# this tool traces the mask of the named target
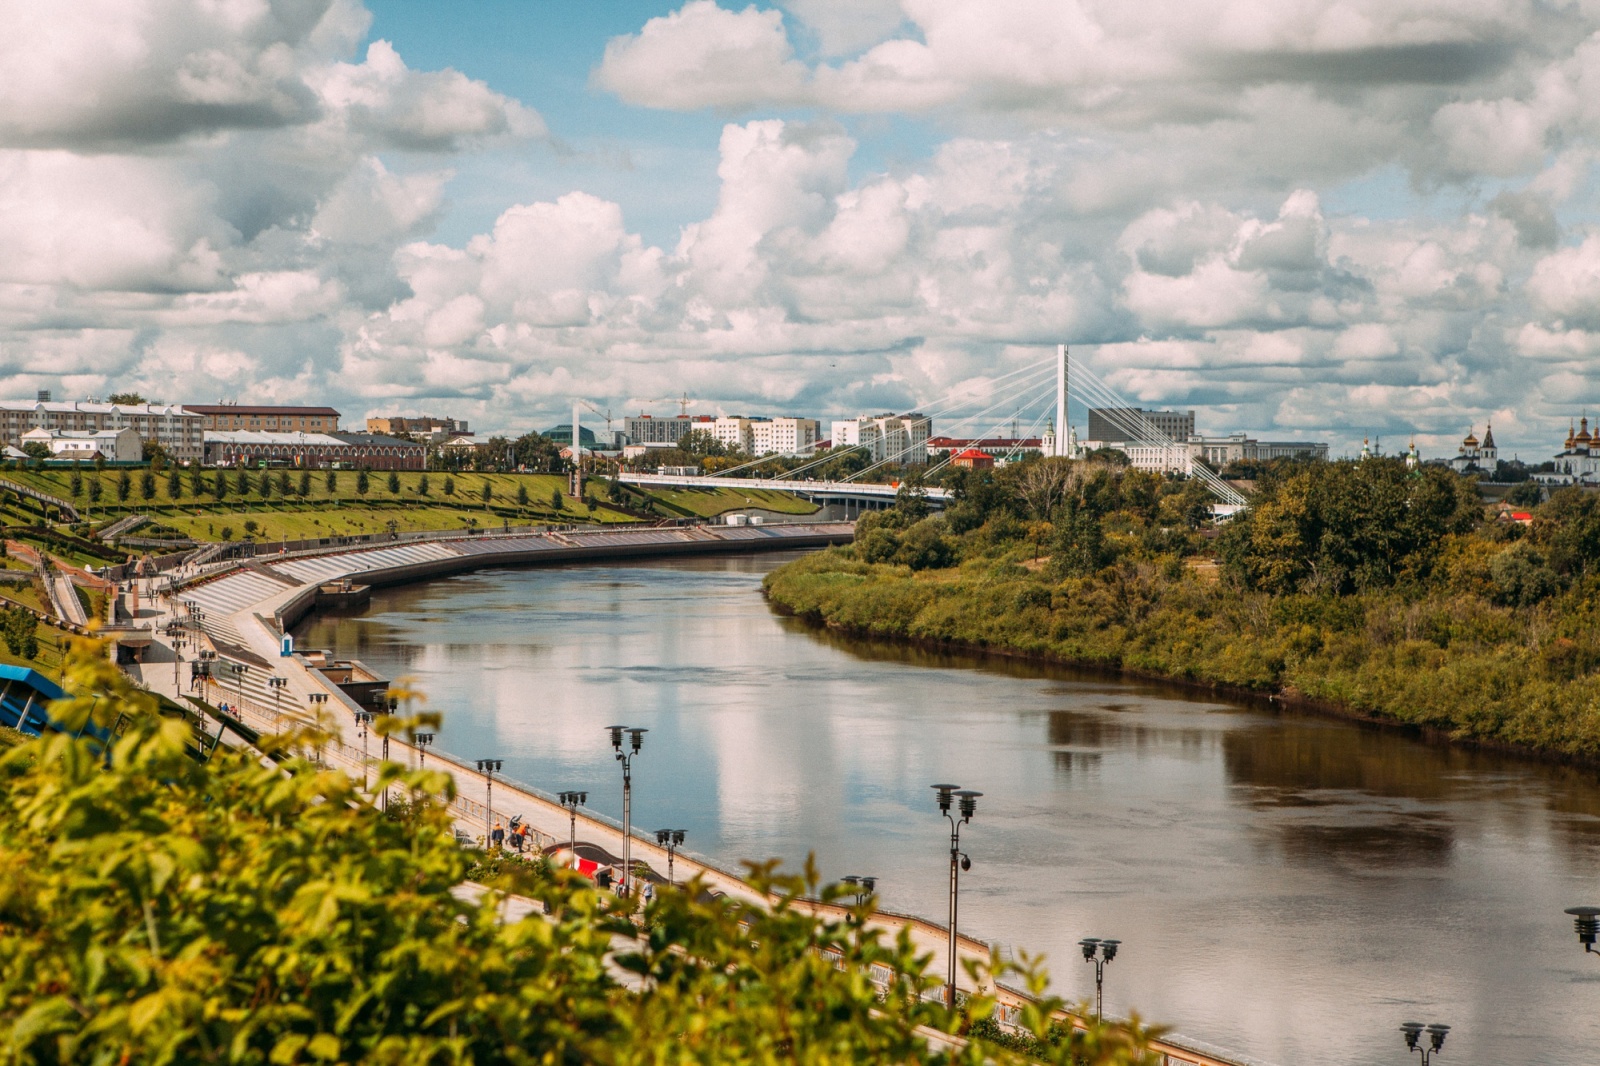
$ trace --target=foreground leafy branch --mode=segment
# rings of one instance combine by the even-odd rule
[[[781,877],[771,865],[754,869],[756,881],[777,895],[771,908],[712,897],[698,885],[663,893],[644,915],[644,936],[582,878],[536,866],[469,900],[452,894],[474,862],[481,874],[496,868],[453,840],[446,774],[384,770],[415,797],[395,819],[374,810],[345,775],[298,756],[321,739],[307,732],[272,739],[284,761],[223,747],[205,764],[191,756],[187,722],[159,717],[152,702],[87,646],[76,650],[66,685],[75,696],[54,711],[69,731],[13,744],[0,759],[0,1063],[705,1063],[1009,1062],[1018,1054],[1000,1041],[929,1044],[929,1029],[981,1032],[994,1001],[979,996],[956,1018],[922,999],[924,965],[905,938],[887,943],[859,921],[817,922],[799,897],[820,891],[814,878]],[[1142,1033],[1097,1031],[1050,1043],[1052,1000],[1026,1016],[1032,1059],[1107,1065],[1148,1062]],[[514,884],[546,912],[514,923],[500,918],[501,890]],[[638,989],[618,983],[608,965],[637,974]],[[977,976],[990,988],[1009,971],[985,967]],[[103,745],[88,724],[121,733]],[[1018,975],[1043,990],[1039,973]]]

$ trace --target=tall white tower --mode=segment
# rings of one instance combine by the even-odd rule
[[[575,400],[573,404],[571,426],[571,453],[574,467],[570,484],[570,493],[575,500],[582,500],[583,484],[581,458],[580,404]]]
[[[1069,455],[1066,445],[1069,424],[1067,406],[1068,384],[1068,346],[1064,343],[1058,345],[1058,350],[1055,446],[1052,453],[1057,456]]]

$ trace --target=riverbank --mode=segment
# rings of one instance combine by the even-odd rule
[[[1430,739],[1589,765],[1600,765],[1600,682],[1588,669],[1590,637],[1567,631],[1584,627],[1589,597],[1514,610],[1471,595],[1272,596],[1219,583],[1201,567],[1127,564],[1086,577],[1059,579],[1026,558],[980,558],[954,568],[914,571],[905,566],[863,562],[850,550],[835,549],[795,561],[768,575],[763,589],[774,608],[844,632],[972,653],[1021,658],[1142,679],[1405,730]]]

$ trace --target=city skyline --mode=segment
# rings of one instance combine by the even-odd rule
[[[1580,12],[1501,4],[1446,11],[1425,4],[1315,4],[1289,11],[1232,4],[1117,11],[1074,5],[790,1],[782,6],[629,3],[583,12],[548,3],[486,3],[458,12],[406,0],[339,1],[229,13],[173,2],[3,14],[0,141],[10,262],[0,270],[0,359],[9,400],[50,388],[62,399],[132,388],[174,402],[332,403],[356,423],[370,414],[443,411],[487,429],[566,422],[574,395],[623,415],[670,412],[685,392],[707,413],[789,413],[821,418],[910,409],[1038,358],[1059,340],[1137,405],[1209,410],[1214,427],[1332,442],[1337,455],[1379,436],[1448,456],[1468,429],[1492,421],[1503,452],[1544,458],[1569,417],[1599,404],[1587,367],[1600,348],[1600,235],[1594,233],[1597,27]]]

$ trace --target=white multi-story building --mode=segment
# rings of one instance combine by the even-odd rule
[[[155,441],[174,459],[181,462],[198,462],[204,451],[203,418],[177,405],[145,404],[113,404],[94,402],[55,402],[43,398],[33,401],[0,401],[0,441],[19,448],[23,434],[35,429],[56,430],[77,433],[132,429],[142,441]]]
[[[129,427],[118,430],[82,431],[38,428],[24,433],[21,439],[23,444],[40,443],[48,448],[53,458],[61,460],[91,461],[102,458],[109,462],[136,463],[143,458],[143,443],[137,432]]]
[[[624,431],[628,443],[639,444],[675,444],[686,434],[692,430],[706,428],[704,422],[688,416],[678,416],[658,417],[643,414],[624,419]]]
[[[731,450],[747,453],[752,451],[753,444],[752,419],[740,416],[721,416],[712,420],[696,423],[694,429],[709,432],[715,440]]]
[[[905,415],[887,414],[858,417],[852,420],[833,421],[831,440],[833,449],[857,446],[864,447],[874,462],[889,462],[924,465],[927,461],[927,444],[933,426],[929,416],[914,412]]]
[[[815,419],[792,417],[776,418],[751,421],[752,455],[810,455],[820,439],[820,422]]]

